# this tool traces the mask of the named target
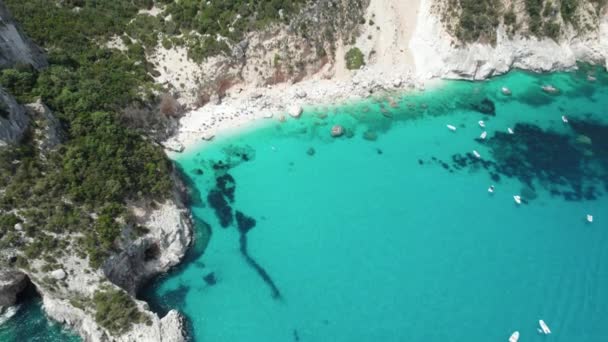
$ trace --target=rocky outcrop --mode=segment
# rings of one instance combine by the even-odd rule
[[[33,66],[34,68],[39,69],[47,65],[46,58],[42,50],[31,42],[21,31],[16,25],[10,13],[2,1],[0,1],[0,68],[12,67],[16,64],[28,64]]]
[[[28,118],[25,109],[21,105],[17,103],[16,99],[5,91],[4,89],[0,87],[0,147],[11,144],[15,144],[20,140],[28,126]]]
[[[49,108],[39,99],[37,102],[25,105],[26,111],[29,116],[34,122],[34,133],[37,144],[41,151],[46,152],[52,149],[61,143],[65,138],[65,134],[62,129],[58,119],[53,114]]]
[[[6,307],[14,305],[17,299],[19,293],[24,290],[27,285],[28,281],[27,277],[25,274],[18,271],[10,270],[0,270],[0,313],[3,307]]]
[[[191,241],[192,235],[192,229],[188,210],[176,200],[170,200],[160,205],[158,209],[151,210],[134,204],[130,207],[136,215],[138,223],[148,229],[148,233],[141,237],[126,244],[121,253],[110,258],[104,265],[103,270],[108,279],[128,292],[134,295],[137,291],[146,281],[160,273],[166,272],[170,268],[178,264],[185,253]]]
[[[517,33],[512,38],[501,24],[498,28],[496,45],[482,43],[460,44],[446,30],[438,15],[433,8],[433,0],[421,0],[416,30],[409,47],[413,53],[417,75],[423,78],[437,77],[479,80],[505,73],[514,68],[542,72],[573,69],[578,61],[604,64],[608,55],[608,19],[606,13],[601,16],[599,29],[580,34],[568,27],[558,42],[548,38],[525,37]]]
[[[118,342],[146,341],[163,342],[177,342],[186,341],[183,318],[177,311],[171,310],[164,318],[159,318],[157,315],[147,311],[148,317],[150,318],[150,324],[143,323],[134,325],[130,331],[120,336],[111,336],[95,322],[93,316],[83,310],[72,305],[69,301],[58,299],[48,293],[42,293],[44,310],[51,318],[68,326],[78,332],[85,342],[109,341]],[[147,310],[147,305],[143,302],[138,302],[139,309],[143,311]]]

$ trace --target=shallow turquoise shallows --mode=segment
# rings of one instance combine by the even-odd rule
[[[269,120],[248,131],[191,148],[173,157],[190,185],[199,238],[184,264],[154,283],[143,295],[160,314],[174,308],[186,314],[193,341],[217,342],[356,341],[462,341],[473,342],[506,341],[515,330],[521,333],[520,341],[583,342],[608,342],[608,76],[602,72],[585,68],[575,73],[536,75],[518,72],[486,82],[446,82],[431,91],[389,95],[361,102],[307,108],[301,119]],[[546,337],[537,332],[539,318],[545,321],[553,333]],[[329,131],[337,123],[345,128],[344,136],[332,139]],[[540,89],[547,83],[560,89],[560,94],[547,94]],[[202,237],[209,226],[212,234],[207,247]],[[512,89],[511,96],[501,93],[502,86]],[[596,81],[586,79],[589,71],[595,74]],[[516,195],[522,196],[520,206],[513,200]],[[593,224],[586,221],[587,214],[593,215]]]
[[[608,341],[608,177],[608,81],[604,73],[597,73],[595,82],[587,80],[587,70],[569,74],[535,75],[517,72],[484,83],[450,82],[432,91],[381,98],[342,106],[308,108],[301,119],[266,123],[252,131],[190,149],[174,157],[194,189],[193,210],[197,218],[210,224],[213,236],[203,256],[195,251],[186,264],[154,285],[148,294],[161,311],[175,307],[187,315],[194,341],[506,341],[515,330],[521,333],[520,341]],[[257,222],[247,233],[240,233],[235,220],[224,229],[210,202],[224,210],[238,211]],[[553,334],[544,337],[537,332],[539,318],[545,320]],[[329,133],[333,124],[342,124],[347,134],[333,139]],[[549,83],[560,89],[560,95],[545,94],[540,87]],[[234,178],[234,202],[230,202],[232,179],[224,175],[225,171]],[[245,240],[249,259],[242,254],[241,238]],[[512,96],[502,95],[503,85],[511,89]],[[516,205],[513,195],[521,195],[523,204]],[[594,215],[594,223],[586,223],[586,214]],[[457,128],[455,133],[446,127],[449,123]],[[487,130],[485,141],[478,137]],[[494,184],[494,194],[487,191]]]

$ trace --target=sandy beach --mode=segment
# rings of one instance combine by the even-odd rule
[[[296,83],[282,83],[265,87],[257,87],[245,84],[237,85],[228,90],[221,103],[209,103],[186,113],[180,120],[180,127],[178,133],[162,144],[169,150],[178,152],[203,140],[209,140],[228,131],[233,131],[246,127],[256,120],[280,120],[299,116],[302,106],[313,105],[335,104],[348,100],[373,96],[392,91],[402,91],[408,89],[425,89],[425,82],[416,78],[414,62],[409,44],[415,30],[420,0],[398,1],[372,0],[366,13],[366,22],[373,22],[373,25],[366,24],[362,29],[360,36],[353,45],[338,44],[336,59],[329,78],[326,72],[320,72]],[[359,70],[353,71],[346,70],[343,61],[343,52],[354,46],[359,47],[366,57],[366,66]]]

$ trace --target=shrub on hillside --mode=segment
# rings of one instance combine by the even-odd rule
[[[364,65],[365,65],[363,53],[356,47],[352,47],[345,55],[346,65],[349,70],[354,70],[359,69]]]

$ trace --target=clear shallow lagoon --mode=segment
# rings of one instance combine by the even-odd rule
[[[520,341],[604,342],[608,340],[608,165],[608,75],[597,72],[597,82],[587,82],[585,70],[575,73],[536,75],[517,72],[484,83],[446,82],[441,88],[332,107],[309,107],[300,120],[267,121],[251,131],[196,147],[174,156],[191,188],[198,238],[185,263],[150,286],[143,295],[159,313],[175,308],[186,314],[194,341],[350,341],[506,341],[513,330],[521,331]],[[245,234],[240,233],[235,219],[224,229],[209,201],[219,204],[222,198],[231,209],[254,219],[257,223]],[[544,319],[554,332],[550,337],[536,334],[538,319]],[[486,98],[494,103],[496,115],[484,115],[477,110]],[[336,122],[344,126],[348,134],[334,140],[328,132]],[[562,90],[559,96],[543,94],[539,86],[550,83]],[[0,327],[0,340],[19,325],[14,319]],[[486,121],[487,141],[475,141],[483,131],[477,121]],[[241,254],[243,235],[246,239],[249,261]],[[516,206],[512,196],[521,193],[526,203]],[[509,86],[514,95],[503,96],[500,87]],[[216,278],[213,286],[203,278],[212,272]],[[585,222],[587,212],[596,216],[593,225]],[[561,122],[563,113],[571,120],[569,126]],[[234,182],[234,202],[230,202],[232,178]],[[493,183],[496,188],[492,196],[486,190]],[[448,131],[446,124],[457,126],[457,132]],[[507,126],[515,129],[515,135],[507,135]],[[481,161],[472,156],[473,149],[480,153]],[[252,223],[241,217],[241,226]]]
[[[309,108],[301,119],[267,123],[264,127],[188,150],[175,158],[194,190],[193,212],[199,221],[199,242],[187,263],[156,283],[146,294],[160,312],[175,307],[187,315],[195,341],[506,341],[513,330],[521,331],[521,341],[607,341],[608,335],[608,182],[608,80],[603,72],[594,83],[587,81],[585,72],[543,75],[515,72],[485,83],[451,82],[436,90],[333,107]],[[242,254],[236,221],[223,229],[208,196],[224,171],[234,178],[234,202],[230,203],[231,179],[223,178],[219,185],[230,208],[255,219],[257,224],[246,233],[248,254],[266,272],[281,294],[274,298],[271,286]],[[496,116],[482,114],[472,107],[486,98],[495,104]],[[344,125],[348,135],[334,140],[328,133],[335,122]],[[554,330],[552,336],[541,336],[535,331],[541,318]],[[539,86],[550,83],[562,90],[559,96],[543,94]],[[487,141],[476,141],[483,130],[477,123],[486,121]],[[201,254],[207,228],[213,232],[206,251]],[[527,203],[517,206],[512,198],[519,193]],[[204,277],[213,271],[216,285],[209,285]],[[514,95],[503,96],[500,87],[509,86]],[[593,225],[584,221],[587,212],[596,216]],[[563,113],[571,120],[569,126],[561,122]],[[448,131],[446,124],[457,125],[457,132]],[[480,153],[482,162],[471,155],[473,149]],[[497,188],[492,196],[487,190],[492,183]],[[513,136],[507,135],[507,126],[516,129]]]

